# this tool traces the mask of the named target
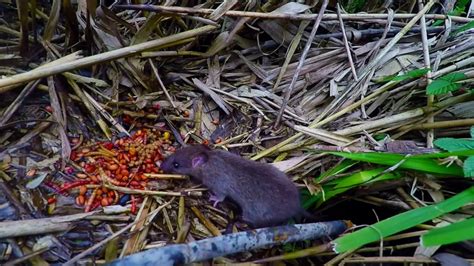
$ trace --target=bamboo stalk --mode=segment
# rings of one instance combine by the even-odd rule
[[[333,132],[335,134],[345,136],[360,132],[364,130],[368,130],[380,127],[384,125],[389,126],[394,123],[409,119],[418,117],[425,114],[450,106],[453,104],[462,102],[467,100],[473,97],[473,94],[465,94],[450,98],[442,102],[435,104],[431,107],[418,108],[411,110],[395,115],[372,121],[359,125],[347,128]]]
[[[141,52],[152,49],[156,49],[162,46],[169,45],[175,42],[203,34],[216,29],[216,27],[209,25],[158,39],[122,48],[91,56],[81,58],[75,61],[69,62],[62,64],[54,64],[52,61],[50,66],[46,67],[37,68],[30,71],[5,78],[0,79],[0,94],[5,92],[10,88],[5,88],[5,87],[20,83],[27,82],[33,80],[85,67],[91,65],[105,62],[134,55]]]
[[[97,213],[95,212],[90,212],[88,213],[83,213],[63,216],[59,216],[46,218],[36,219],[32,219],[17,221],[6,221],[0,223],[0,239],[3,239],[12,237],[27,236],[37,234],[45,234],[49,233],[65,231],[73,227],[73,222],[78,220],[83,219],[88,216]]]
[[[399,128],[399,131],[412,130],[428,129],[447,128],[459,127],[466,126],[470,126],[474,125],[474,119],[461,119],[459,120],[441,121],[437,122],[433,122],[425,123],[417,125],[407,125]]]

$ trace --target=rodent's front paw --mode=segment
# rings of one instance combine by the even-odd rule
[[[210,195],[209,201],[210,199],[210,201],[215,203],[213,203],[213,207],[216,207],[218,203],[222,202],[225,198],[225,196],[221,195],[216,195],[211,192]]]

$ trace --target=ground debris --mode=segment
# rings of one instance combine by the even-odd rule
[[[187,247],[208,241],[218,236],[225,240],[229,233],[251,234],[247,225],[238,223],[239,211],[230,200],[213,208],[207,190],[185,176],[164,174],[159,166],[163,159],[183,145],[200,143],[273,164],[289,175],[300,189],[304,207],[320,221],[351,221],[355,224],[372,226],[377,222],[441,202],[473,185],[474,167],[473,161],[474,116],[472,87],[473,41],[470,7],[457,2],[440,6],[429,0],[425,4],[379,1],[322,1],[316,5],[309,1],[153,1],[148,5],[133,5],[118,1],[101,1],[101,6],[92,6],[96,1],[7,1],[0,1],[0,153],[0,263],[59,264],[104,264],[149,249]],[[405,231],[340,256],[328,248],[336,239],[315,239],[293,243],[271,242],[274,246],[255,250],[245,248],[202,257],[212,263],[262,262],[292,260],[317,264],[346,262],[375,263],[385,261],[431,263],[438,251],[447,258],[474,253],[472,245],[422,246],[418,238],[428,230],[473,217],[472,207],[466,206],[437,219],[414,225]],[[320,11],[324,13],[318,26],[314,24]],[[443,145],[436,140],[445,137]]]

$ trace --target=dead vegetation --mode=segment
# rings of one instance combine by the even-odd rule
[[[326,1],[301,3],[280,1],[189,1],[181,6],[176,1],[159,1],[149,5],[134,6],[117,3],[97,6],[91,1],[1,1],[0,39],[0,130],[0,220],[27,220],[61,216],[61,223],[41,219],[42,226],[35,228],[34,221],[16,234],[12,222],[0,237],[0,262],[59,263],[102,263],[146,249],[174,243],[186,243],[221,235],[235,214],[231,205],[210,206],[207,192],[181,176],[161,174],[158,165],[164,157],[184,143],[203,143],[232,151],[253,159],[273,163],[291,176],[301,188],[306,207],[323,220],[351,220],[357,224],[370,224],[405,211],[440,201],[472,185],[472,181],[462,177],[443,179],[432,177],[433,172],[401,171],[397,178],[376,182],[365,180],[340,192],[329,191],[327,186],[344,177],[371,169],[373,165],[351,162],[341,171],[331,171],[349,161],[327,153],[339,151],[354,153],[384,152],[413,155],[437,151],[432,142],[439,137],[467,138],[474,121],[474,97],[469,89],[473,76],[474,34],[464,26],[473,21],[465,13],[445,16],[457,6],[447,1],[444,9],[433,0],[420,5],[418,1],[396,2],[385,8],[382,1],[370,1],[354,13],[349,10],[356,1],[349,1],[342,6]],[[429,221],[408,232],[392,236],[382,249],[397,249],[395,256],[379,256],[378,243],[340,257],[319,242],[301,243],[242,253],[214,261],[227,263],[243,261],[294,259],[316,263],[409,262],[432,263],[433,250],[422,249],[417,237],[439,223]],[[453,72],[462,72],[461,88],[437,95],[427,94],[427,85]],[[449,247],[443,250],[454,254],[473,253],[472,245]],[[401,162],[384,168],[376,175],[397,172]],[[273,257],[293,251],[294,257]],[[461,213],[472,217],[472,209],[466,208]],[[425,254],[423,260],[411,256]]]

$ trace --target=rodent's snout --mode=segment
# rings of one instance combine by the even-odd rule
[[[164,171],[165,173],[169,173],[172,169],[171,166],[171,162],[170,157],[166,158],[161,164],[160,169]]]

